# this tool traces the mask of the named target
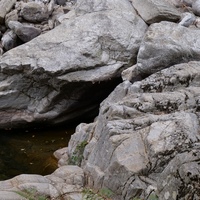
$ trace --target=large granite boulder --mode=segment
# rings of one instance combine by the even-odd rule
[[[200,42],[200,30],[197,28],[187,28],[178,24],[163,21],[163,22],[152,24],[149,28],[141,44],[137,58],[137,66],[136,70],[138,70],[140,74],[146,76],[161,70],[162,69],[169,67],[175,64],[182,63],[190,61],[196,61],[200,60],[200,48],[199,50]]]
[[[121,71],[136,62],[137,53],[143,36],[147,28],[147,26],[141,18],[137,16],[133,8],[128,0],[114,2],[111,0],[103,0],[100,5],[98,0],[79,0],[75,11],[71,11],[68,15],[70,18],[63,20],[62,24],[45,34],[41,35],[27,43],[11,50],[5,53],[0,59],[0,118],[0,128],[10,127],[10,128],[37,123],[48,123],[54,124],[77,118],[84,115],[86,117],[94,114],[93,111],[98,107],[98,103],[102,101],[113,89],[120,80],[120,75]],[[76,13],[71,15],[71,12]]]
[[[115,195],[112,199],[129,200],[134,198],[149,199],[157,196],[158,199],[167,200],[177,199],[181,200],[190,199],[198,199],[199,195],[199,173],[200,167],[199,162],[200,156],[199,152],[200,148],[199,144],[200,138],[199,112],[200,78],[200,62],[190,62],[173,66],[156,73],[141,81],[133,83],[125,81],[117,87],[101,105],[100,112],[96,122],[89,124],[82,124],[78,127],[69,144],[68,151],[69,158],[73,157],[77,146],[85,141],[88,143],[84,149],[83,158],[81,165],[87,177],[88,185],[96,189],[102,188],[106,188],[113,191]]]

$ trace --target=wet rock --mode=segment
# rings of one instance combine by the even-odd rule
[[[9,28],[14,31],[17,36],[24,42],[27,42],[31,40],[41,34],[41,30],[38,28],[36,28],[33,26],[20,24],[22,23],[15,21],[10,21],[8,24]]]
[[[8,26],[9,21],[18,21],[18,11],[16,10],[14,10],[10,12],[6,15],[5,19],[5,23],[8,28]]]
[[[136,0],[132,0],[133,7],[135,8],[138,13],[138,15],[142,17],[146,23],[150,24],[162,21],[172,21],[177,22],[180,18],[180,13],[170,4],[167,1],[163,0],[162,1],[156,0]]]

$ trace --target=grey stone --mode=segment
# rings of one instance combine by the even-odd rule
[[[135,9],[138,13],[138,15],[142,17],[146,23],[150,24],[162,21],[171,21],[175,22],[179,20],[180,18],[180,13],[176,10],[174,6],[171,5],[171,4],[164,0],[160,1],[161,0],[132,0],[132,4]]]
[[[183,15],[181,21],[178,23],[183,26],[188,27],[191,25],[194,25],[196,22],[196,18],[194,14],[187,12],[183,13]]]
[[[195,15],[200,16],[200,0],[195,0],[194,2],[193,0],[192,6],[192,10]]]
[[[6,34],[5,32],[2,38],[1,39],[2,47],[7,51],[17,46],[17,35],[13,32],[15,31],[9,30],[11,31],[7,31]]]
[[[152,24],[147,31],[139,50],[138,56],[138,60],[136,69],[140,74],[148,75],[154,73],[163,69],[171,66],[175,64],[182,63],[194,60],[200,60],[200,51],[198,47],[200,44],[200,30],[196,28],[192,29],[187,28],[171,22],[161,22],[156,24]]]
[[[33,23],[37,22],[41,22],[47,20],[49,17],[48,7],[46,5],[35,2],[30,2],[22,4],[22,8],[20,14],[24,19],[30,22],[34,22]]]
[[[27,25],[23,25],[23,24],[17,21],[9,21],[8,25],[10,29],[14,31],[17,36],[24,42],[27,42],[31,40],[41,34],[41,30],[39,28],[35,28],[34,26]]]
[[[65,197],[64,199],[69,199],[70,195],[75,199],[79,198],[84,185],[84,174],[82,169],[76,166],[63,166],[58,169],[53,173],[47,176],[35,175],[20,175],[8,180],[4,181],[0,181],[0,195],[1,199],[10,200],[21,200],[28,199],[23,197],[23,195],[27,191],[30,198],[38,199],[40,197],[46,197],[52,199],[59,199]]]
[[[8,0],[10,1],[6,0],[1,0],[0,3],[0,24],[3,24],[4,20],[4,19],[6,15],[11,9],[15,4],[16,2],[16,0]]]
[[[82,4],[77,2],[76,12],[77,14],[69,19],[63,20],[62,24],[45,34],[39,36],[27,43],[9,51],[2,56],[0,62],[1,69],[0,78],[1,83],[0,104],[0,128],[9,127],[29,126],[35,123],[55,124],[70,120],[79,118],[84,115],[88,117],[96,112],[98,105],[113,89],[118,82],[122,70],[136,63],[137,53],[142,39],[145,33],[147,26],[142,19],[138,17],[128,0],[118,2],[120,6],[111,0],[103,0],[101,6],[97,0],[93,2],[92,13],[90,9],[91,2],[89,1],[83,1],[86,8]]]
[[[137,81],[132,84],[128,81],[122,83],[102,102],[99,115],[96,122],[89,125],[84,125],[82,129],[87,130],[89,126],[93,127],[92,137],[89,137],[92,131],[86,131],[83,135],[87,135],[89,139],[84,151],[84,159],[82,162],[82,167],[86,175],[88,185],[96,189],[105,188],[109,188],[116,196],[112,199],[120,199],[129,200],[135,197],[145,199],[153,192],[161,199],[165,200],[170,199],[178,199],[182,200],[191,198],[192,196],[199,197],[199,188],[193,185],[198,185],[199,175],[199,165],[198,161],[200,157],[199,150],[199,113],[200,75],[199,61],[187,63],[176,65],[156,73],[141,81]],[[82,139],[81,130],[77,129],[72,144],[78,144]],[[70,155],[74,154],[73,151],[68,151]]]
[[[5,18],[5,23],[8,28],[8,26],[9,21],[18,21],[18,12],[16,9],[12,11],[7,14]]]

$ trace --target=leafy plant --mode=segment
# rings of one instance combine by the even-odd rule
[[[21,191],[14,191],[14,192],[23,197],[29,200],[46,200],[50,199],[48,197],[44,195],[40,195],[36,189],[32,188],[30,189],[25,189]]]
[[[106,188],[102,188],[101,190],[100,188],[99,194],[103,197],[107,198],[111,198],[113,195],[113,193],[110,189]]]
[[[113,195],[113,192],[110,190],[106,188],[101,189],[99,192],[94,192],[92,189],[86,188],[83,191],[83,200],[111,200],[111,196]]]
[[[152,193],[152,195],[151,193],[148,199],[151,200],[159,200],[157,195]]]
[[[87,141],[84,141],[80,143],[76,146],[75,150],[72,155],[69,159],[68,164],[72,165],[76,165],[80,166],[83,159],[83,154],[85,147],[88,143]]]

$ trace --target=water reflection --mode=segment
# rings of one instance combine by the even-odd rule
[[[70,128],[71,129],[67,129],[61,128],[63,129],[54,129],[50,130],[24,131],[10,132],[12,131],[1,131],[0,136],[0,180],[8,179],[20,174],[37,174],[46,175],[52,173],[57,167],[57,160],[53,156],[53,152],[58,149],[67,146],[70,136],[74,133],[74,129]]]

